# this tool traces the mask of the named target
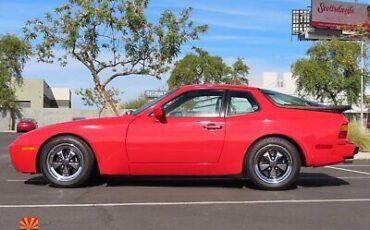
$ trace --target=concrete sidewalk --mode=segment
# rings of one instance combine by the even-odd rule
[[[13,130],[0,130],[0,133],[14,133],[17,131]]]
[[[359,152],[359,153],[355,155],[354,159],[359,160],[370,160],[370,152]]]

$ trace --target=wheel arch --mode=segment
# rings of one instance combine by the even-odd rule
[[[100,174],[99,164],[97,158],[96,154],[95,154],[94,150],[88,141],[84,138],[79,135],[78,135],[71,133],[60,133],[50,137],[44,141],[38,150],[36,157],[36,171],[37,173],[41,172],[40,167],[40,159],[41,153],[46,144],[51,140],[58,137],[63,136],[70,136],[78,139],[82,141],[88,145],[92,152],[94,157],[95,166],[98,173]]]
[[[306,155],[302,147],[292,138],[286,135],[280,134],[269,134],[260,137],[252,142],[248,147],[248,149],[246,150],[242,164],[242,168],[244,173],[245,171],[245,161],[248,153],[252,146],[259,141],[266,138],[275,137],[281,138],[286,140],[293,144],[297,149],[301,160],[301,166],[307,166],[307,162]]]

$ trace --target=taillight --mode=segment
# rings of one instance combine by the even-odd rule
[[[348,124],[343,124],[340,129],[339,133],[338,138],[343,139],[347,138],[348,130]]]

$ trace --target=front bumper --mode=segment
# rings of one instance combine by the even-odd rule
[[[36,163],[37,151],[39,150],[35,147],[16,144],[12,143],[9,147],[9,153],[13,167],[19,172],[28,173],[36,173],[37,171],[36,167]]]

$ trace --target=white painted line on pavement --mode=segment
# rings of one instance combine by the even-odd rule
[[[347,169],[338,167],[330,166],[324,166],[327,168],[338,170],[343,171],[355,173],[366,175],[370,176],[370,173],[366,172],[365,172],[354,170]]]
[[[370,179],[370,176],[357,176],[355,177],[301,177],[297,179],[299,180],[303,180],[301,179],[306,180],[328,180],[343,179],[343,180],[348,179]]]
[[[360,167],[370,167],[370,163],[369,165],[363,165],[349,164],[340,164],[342,165],[338,165],[336,166],[343,167],[349,167],[347,168],[355,167],[353,168]]]
[[[268,200],[234,201],[209,201],[171,202],[149,202],[127,203],[103,203],[69,204],[59,204],[37,205],[0,205],[0,208],[59,208],[64,207],[68,208],[79,207],[109,207],[132,206],[178,206],[201,205],[228,205],[239,204],[243,205],[264,204],[278,204],[287,203],[285,204],[294,203],[340,203],[363,202],[370,202],[370,198],[362,198],[360,199],[322,199],[300,200]]]

